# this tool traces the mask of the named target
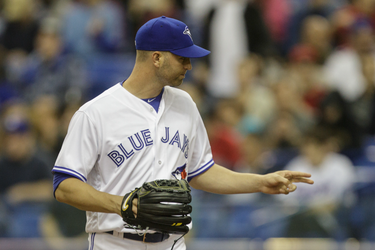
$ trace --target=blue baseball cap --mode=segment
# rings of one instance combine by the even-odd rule
[[[191,58],[197,58],[206,56],[211,52],[194,44],[190,31],[187,25],[181,21],[163,16],[149,20],[138,31],[135,38],[136,50],[157,51],[168,51],[179,56]]]

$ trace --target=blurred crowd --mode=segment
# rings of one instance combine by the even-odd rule
[[[190,28],[195,43],[213,52],[206,58],[192,60],[193,66],[181,88],[192,96],[206,124],[215,162],[236,171],[263,174],[283,169],[311,172],[316,185],[309,187],[300,187],[297,192],[286,197],[271,198],[260,195],[221,197],[197,192],[195,201],[201,213],[196,219],[196,236],[260,237],[267,236],[352,238],[375,240],[375,194],[374,189],[375,139],[375,0],[105,0],[1,0],[0,8],[0,237],[79,237],[84,231],[85,216],[83,212],[55,201],[53,197],[51,170],[67,130],[70,119],[78,107],[107,88],[126,79],[134,63],[134,39],[137,29],[149,19],[163,15],[184,21]],[[270,224],[280,229],[273,235],[243,234],[251,232],[250,226],[265,224],[258,221],[244,219],[255,212],[248,207],[264,205],[265,208],[282,204],[294,207],[281,215],[284,223]],[[232,207],[226,216],[237,230],[239,224],[247,224],[239,231],[228,232],[231,224],[219,225],[212,219],[213,234],[207,235],[208,229],[199,231],[200,218],[209,218],[201,205],[210,200],[231,206],[237,205],[238,210]],[[276,211],[263,209],[268,217]]]

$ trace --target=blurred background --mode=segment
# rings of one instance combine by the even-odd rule
[[[207,58],[192,60],[193,68],[188,74],[181,88],[192,96],[206,124],[215,162],[235,171],[262,174],[284,169],[311,172],[315,182],[314,186],[298,185],[298,191],[287,196],[275,196],[259,194],[227,195],[216,195],[193,190],[193,229],[186,237],[188,250],[203,249],[259,250],[304,249],[375,249],[375,4],[375,0],[80,0],[0,0],[0,249],[77,250],[87,249],[87,236],[84,231],[85,212],[55,201],[52,194],[52,168],[72,116],[79,106],[129,76],[134,63],[135,54],[134,39],[137,29],[149,19],[163,15],[184,21],[190,28],[195,43],[212,51]]]

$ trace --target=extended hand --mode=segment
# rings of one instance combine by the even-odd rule
[[[296,190],[297,186],[292,183],[298,183],[300,182],[309,184],[313,184],[315,182],[307,178],[311,177],[311,174],[296,171],[292,171],[284,170],[285,171],[280,171],[268,174],[262,176],[260,191],[267,194],[287,194]]]

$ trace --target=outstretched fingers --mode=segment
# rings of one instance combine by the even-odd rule
[[[279,171],[278,173],[281,178],[276,178],[279,183],[279,189],[278,191],[283,194],[287,194],[291,192],[294,192],[297,188],[297,187],[294,183],[301,183],[312,184],[315,182],[314,181],[310,179],[311,175],[312,174],[296,171],[289,171],[285,170],[283,171]]]
[[[302,183],[313,184],[314,182],[313,180],[309,179],[311,176],[311,174],[297,171],[280,171],[284,173],[284,178],[285,178],[294,183]]]
[[[314,181],[310,179],[306,178],[295,178],[291,179],[291,182],[296,183],[303,183],[310,184],[314,184]]]
[[[264,193],[273,194],[288,194],[295,191],[298,187],[293,183],[303,183],[312,184],[315,182],[309,178],[311,177],[311,174],[302,172],[294,171],[282,170],[284,171],[279,171],[274,173],[268,174],[264,176],[264,184],[260,191]]]

